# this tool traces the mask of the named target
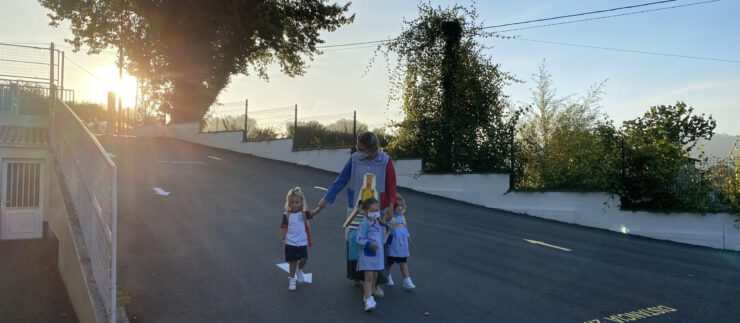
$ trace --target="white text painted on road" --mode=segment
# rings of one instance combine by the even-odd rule
[[[277,266],[286,272],[289,273],[289,265],[286,261],[286,263],[281,263],[277,264]],[[304,273],[304,282],[308,283],[312,283],[312,273]]]
[[[214,156],[208,156],[208,158],[216,160],[221,160],[221,158]]]
[[[586,323],[593,323],[612,322],[621,323],[630,322],[661,315],[677,311],[677,309],[669,307],[664,305],[659,305],[661,306],[652,307],[609,316],[602,318],[605,320],[595,319],[583,322]]]
[[[328,191],[328,189],[322,187],[316,186],[314,186],[314,188],[319,190]]]
[[[540,245],[545,246],[556,249],[568,252],[572,251],[571,249],[557,246],[543,242],[534,240],[524,239],[522,239],[530,243]]]
[[[166,191],[165,192],[162,188],[156,187],[152,189],[154,190],[156,194],[164,196],[167,196],[171,193]]]

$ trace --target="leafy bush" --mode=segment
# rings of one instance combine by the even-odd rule
[[[687,168],[688,158],[680,145],[666,140],[652,140],[646,143],[642,137],[638,137],[628,134],[625,139],[626,143],[624,151],[623,172],[622,178],[616,190],[621,198],[622,206],[628,208],[663,210],[675,209],[681,209],[683,204],[680,200],[676,190],[681,170]]]
[[[347,132],[345,131],[329,130],[317,121],[308,121],[310,122],[299,123],[294,141],[294,149],[297,150],[320,149],[335,148],[348,148],[353,146],[356,139],[351,129]]]
[[[261,141],[274,140],[279,138],[279,134],[275,129],[268,127],[261,128],[257,127],[249,128],[249,132],[247,138],[250,141]]]
[[[608,191],[618,177],[619,167],[619,142],[615,127],[608,123],[604,123],[592,129],[559,129],[553,132],[546,149],[540,149],[534,144],[525,140],[520,141],[517,148],[516,160],[519,170],[516,176],[516,189],[575,191]]]
[[[294,136],[294,150],[300,150],[329,149],[340,148],[349,148],[354,147],[356,140],[356,136],[350,126],[351,120],[339,121],[326,126],[317,121],[301,122],[298,123],[298,130],[296,136]],[[392,137],[384,132],[384,129],[373,129],[379,140],[380,147],[385,148]],[[357,122],[357,133],[367,131],[367,125]],[[289,135],[293,137],[293,125],[289,126]]]
[[[708,180],[711,184],[712,191],[721,204],[727,205],[732,212],[740,215],[740,148],[737,142],[728,156],[721,159],[712,165],[708,172]]]
[[[605,82],[594,84],[583,97],[568,96],[558,97],[557,92],[543,62],[533,79],[535,87],[532,91],[532,108],[526,111],[522,118],[516,151],[515,189],[534,190],[605,191],[612,187],[612,183],[618,170],[618,132],[599,110]]]
[[[698,139],[711,139],[716,123],[710,115],[707,119],[702,115],[693,115],[693,108],[686,106],[682,101],[673,106],[653,106],[642,117],[624,122],[623,127],[624,146],[623,175],[615,190],[621,196],[622,207],[654,210],[721,211],[722,207],[711,194],[712,186],[708,179],[706,170],[696,167],[696,161],[690,159],[690,151],[696,146]]]

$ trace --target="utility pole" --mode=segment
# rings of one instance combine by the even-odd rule
[[[354,110],[353,113],[353,137],[351,141],[351,154],[355,152],[356,152],[357,148],[356,147],[355,142],[357,139],[357,125],[356,110]]]
[[[58,63],[60,67],[60,88],[62,93],[61,94],[62,100],[64,100],[64,68],[65,54],[62,50],[61,55],[61,57]]]
[[[111,91],[112,92],[108,92],[108,105],[107,103],[108,110],[108,114],[106,130],[106,135],[110,138],[114,134],[115,128],[114,128],[116,117],[116,93]]]
[[[50,106],[52,110],[55,103],[56,94],[56,90],[54,82],[55,78],[54,68],[55,66],[55,58],[54,60],[55,48],[53,41],[50,46],[50,70],[49,87],[49,91]]]
[[[248,130],[249,132],[248,123],[248,99],[245,99],[245,114],[244,127],[243,142],[249,141],[248,140]]]

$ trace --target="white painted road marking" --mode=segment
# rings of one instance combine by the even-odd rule
[[[526,239],[522,239],[530,243],[535,244],[541,245],[553,248],[564,251],[569,252],[573,250],[566,248],[557,246],[550,244],[544,242]]]
[[[180,164],[205,164],[205,162],[199,161],[157,161],[157,163],[163,163]]]
[[[111,153],[108,153],[108,154],[110,158],[114,158],[117,156]]]
[[[328,189],[322,187],[316,186],[313,187],[316,189],[322,190],[324,191],[328,191]]]
[[[156,187],[152,189],[154,190],[156,194],[164,196],[167,196],[171,193],[166,191],[165,192],[162,188]]]
[[[286,272],[289,273],[289,265],[286,261],[286,263],[281,263],[277,264],[277,266]],[[308,283],[312,283],[312,273],[304,273],[304,282]]]
[[[209,156],[207,157],[215,160],[221,160],[221,158],[213,156]]]

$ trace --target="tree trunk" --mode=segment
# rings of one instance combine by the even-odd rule
[[[173,83],[173,89],[171,105],[173,110],[171,118],[171,123],[181,123],[200,122],[210,106],[214,101],[217,93],[215,94],[204,86],[202,82],[193,81],[193,78],[178,78]]]
[[[207,80],[199,78],[195,76],[187,76],[176,79],[173,83],[173,90],[171,103],[173,111],[171,118],[171,123],[181,123],[200,122],[216,100],[218,95],[229,83],[230,75],[226,74],[219,76],[211,77]],[[198,75],[197,70],[193,73]]]
[[[440,28],[445,40],[445,47],[444,56],[442,64],[442,109],[444,117],[446,121],[443,127],[443,138],[450,139],[441,141],[437,153],[436,159],[439,167],[443,171],[455,171],[454,166],[455,153],[454,149],[456,136],[454,134],[455,131],[454,116],[456,112],[454,98],[455,94],[454,75],[458,67],[458,53],[462,31],[460,20],[444,21]]]

